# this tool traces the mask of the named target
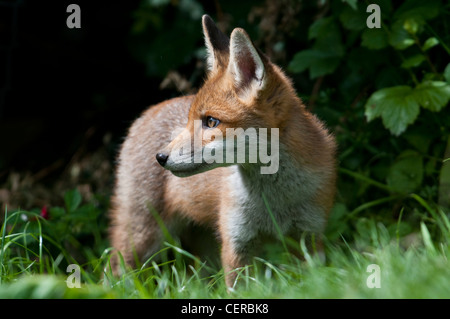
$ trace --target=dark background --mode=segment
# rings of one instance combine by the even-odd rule
[[[98,147],[105,133],[112,132],[116,141],[130,123],[146,106],[170,96],[170,92],[158,90],[160,79],[146,75],[145,66],[132,58],[129,46],[129,34],[133,22],[131,13],[138,6],[136,1],[109,2],[105,1],[77,1],[81,8],[81,29],[68,29],[65,22],[69,15],[66,11],[67,5],[74,1],[10,1],[8,5],[2,2],[0,10],[6,18],[1,25],[1,36],[7,46],[2,48],[2,67],[7,70],[2,77],[2,93],[0,109],[0,175],[5,176],[5,169],[37,171],[61,158],[68,161],[84,140],[89,149]]]

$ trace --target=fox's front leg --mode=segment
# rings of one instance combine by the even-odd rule
[[[230,207],[230,205],[222,205],[219,220],[219,230],[221,241],[221,259],[225,274],[225,282],[228,287],[233,287],[235,283],[238,272],[240,271],[236,268],[244,267],[249,261],[248,249],[248,244],[252,239],[254,237],[251,230],[245,227],[246,223],[242,219],[242,212],[240,207]]]
[[[222,240],[222,248],[221,255],[222,265],[224,269],[225,277],[225,282],[228,287],[233,287],[235,283],[238,272],[237,268],[243,267],[245,264],[245,255],[237,252],[235,248],[229,239],[227,240],[226,236]]]

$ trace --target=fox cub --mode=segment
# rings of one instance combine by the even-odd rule
[[[169,231],[176,233],[183,224],[195,223],[212,227],[216,231],[221,247],[221,259],[226,275],[226,284],[233,287],[236,277],[234,269],[244,266],[254,254],[263,239],[277,239],[280,232],[298,241],[303,231],[321,236],[334,200],[336,175],[335,160],[335,142],[322,123],[305,108],[285,74],[254,46],[246,32],[239,28],[234,29],[229,38],[220,31],[208,15],[201,18],[207,52],[207,79],[196,95],[175,98],[150,107],[132,125],[120,151],[116,176],[115,192],[112,201],[110,235],[112,246],[121,253],[126,264],[133,267],[137,261],[142,262],[160,250],[164,235],[159,225],[162,221]],[[118,272],[118,259],[112,259],[113,272]]]

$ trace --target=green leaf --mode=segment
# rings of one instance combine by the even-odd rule
[[[428,128],[419,128],[415,126],[410,129],[402,135],[410,145],[411,145],[420,152],[424,154],[428,152],[429,147],[432,141],[432,136],[428,134],[427,129]]]
[[[447,82],[448,83],[450,83],[450,63],[448,64],[447,65],[444,71],[443,75]]]
[[[427,81],[417,85],[413,92],[413,95],[416,101],[423,107],[433,112],[437,112],[447,105],[450,99],[450,84],[442,81]]]
[[[373,29],[366,29],[362,32],[361,37],[362,40],[361,45],[370,49],[374,49],[376,50],[385,48],[388,44],[388,38],[386,33],[383,29],[379,29],[375,28]]]
[[[403,50],[407,48],[415,43],[414,39],[411,36],[405,29],[402,20],[401,22],[400,20],[395,22],[392,26],[391,31],[389,37],[389,44],[394,47],[394,48],[399,50]]]
[[[327,32],[327,29],[330,29],[330,25],[333,21],[333,17],[329,17],[327,18],[322,18],[317,20],[313,23],[311,25],[309,28],[308,33],[308,39],[311,40],[317,38],[321,34]]]
[[[342,2],[347,3],[353,10],[357,10],[357,0],[342,0]]]
[[[324,75],[333,73],[338,66],[340,61],[340,57],[336,57],[332,56],[334,57],[328,57],[317,61],[317,63],[312,64],[310,68],[310,78],[313,79]]]
[[[421,0],[410,0],[404,2],[394,14],[394,20],[404,20],[412,18],[418,22],[422,24],[426,20],[432,19],[438,15],[440,10],[441,2],[438,0],[429,0],[425,1]]]
[[[403,24],[403,28],[409,33],[412,34],[416,34],[419,28],[419,24],[416,20],[412,18],[409,18],[405,20]]]
[[[67,191],[64,196],[65,203],[68,214],[74,211],[78,208],[81,203],[82,198],[81,195],[77,189],[75,189],[73,190]]]
[[[345,221],[348,216],[349,212],[345,204],[341,203],[336,203],[333,208],[331,213],[329,221],[327,224],[326,232],[327,238],[332,239],[337,239],[344,233],[349,229],[349,225]]]
[[[311,79],[328,74],[333,73],[339,64],[342,56],[344,55],[344,47],[341,40],[341,33],[334,17],[320,19],[312,24],[309,29],[309,39],[316,39],[312,49],[302,51],[296,54],[288,67],[293,72],[301,72],[309,68]]]
[[[421,54],[417,54],[411,57],[410,57],[404,61],[401,65],[402,68],[406,68],[406,69],[419,66],[422,62],[426,60],[425,56]]]
[[[341,37],[340,27],[336,21],[337,20],[333,17],[319,19],[310,26],[309,31],[308,38],[311,40],[315,39],[313,49],[329,53],[333,51],[333,55],[337,55],[340,56],[344,54],[344,47],[342,43]]]
[[[310,79],[316,78],[323,75],[333,73],[339,64],[340,60],[340,56],[333,53],[321,51],[319,50],[311,49],[302,51],[296,54],[291,62],[288,67],[289,71],[296,73],[301,72],[309,68],[310,70]]]
[[[407,126],[413,123],[416,119],[420,111],[419,103],[413,98],[413,89],[408,86],[394,86],[396,87],[385,88],[377,91],[372,94],[365,105],[365,116],[369,122],[378,117],[382,117],[383,125],[393,134],[398,136],[406,130]]]
[[[387,184],[393,189],[399,192],[404,193],[408,193],[412,192],[420,187],[422,183],[423,177],[423,160],[421,156],[417,153],[415,151],[407,150],[397,157],[396,161],[394,163],[390,168],[387,178]]]
[[[348,6],[346,6],[342,11],[339,16],[339,19],[341,23],[346,29],[351,30],[359,31],[367,28],[366,21],[367,16],[366,18],[365,7],[363,12],[362,9],[353,9]]]
[[[314,54],[313,50],[305,50],[300,52],[296,53],[292,60],[288,66],[288,69],[292,72],[297,73],[301,72],[305,70],[316,60],[316,56]]]
[[[86,221],[84,222],[95,220],[98,216],[100,214],[100,210],[99,210],[92,204],[86,204],[76,209],[71,216],[72,221],[73,220],[80,221]]]
[[[51,207],[50,210],[50,215],[52,219],[57,219],[64,216],[66,213],[66,211],[61,207]]]
[[[439,40],[437,38],[433,37],[431,37],[426,40],[422,48],[423,51],[426,51],[435,46],[439,44]]]

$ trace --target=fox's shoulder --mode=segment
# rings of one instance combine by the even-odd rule
[[[143,128],[153,124],[157,126],[165,126],[169,125],[182,126],[186,125],[187,121],[187,116],[195,95],[188,95],[190,96],[185,96],[173,98],[148,107],[134,122],[130,129],[130,133],[136,130],[142,130]]]
[[[168,115],[168,113],[174,113],[182,115],[186,115],[194,99],[195,95],[187,95],[189,96],[184,96],[172,98],[161,102],[155,105],[148,107],[142,114],[141,118],[155,117],[163,115]]]

